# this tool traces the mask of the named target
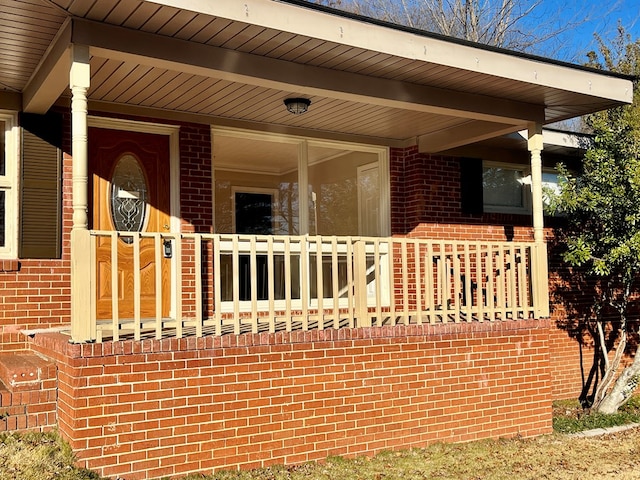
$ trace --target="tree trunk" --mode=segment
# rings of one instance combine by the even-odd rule
[[[631,397],[638,383],[640,376],[640,356],[636,355],[633,363],[629,367],[625,368],[616,381],[612,389],[602,400],[596,409],[599,413],[608,414],[615,414],[621,406]]]
[[[611,380],[607,382],[603,381],[604,395],[594,403],[594,409],[600,413],[607,414],[611,414],[616,413],[621,406],[631,397],[638,383],[640,376],[640,355],[636,354],[631,365],[625,368],[616,380],[612,389],[607,393]],[[621,335],[614,360],[607,368],[605,376],[611,379],[614,377],[617,371],[625,351],[627,342],[627,331],[626,302],[624,302],[621,312]],[[628,299],[629,286],[625,291]]]
[[[606,398],[608,394],[610,385],[614,382],[626,348],[626,329],[622,329],[620,338],[612,363],[608,359],[608,352],[606,348],[606,342],[601,322],[598,324],[597,330],[599,334],[599,342],[597,342],[601,351],[602,359],[604,366],[604,371],[601,380],[597,386],[594,395],[592,407],[594,410],[598,411],[602,403]]]

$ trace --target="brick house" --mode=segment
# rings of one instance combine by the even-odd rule
[[[550,316],[542,184],[554,182],[554,162],[580,152],[580,138],[542,128],[547,124],[632,101],[630,78],[465,42],[353,16],[297,1],[71,0],[2,0],[0,120],[5,129],[0,177],[0,374],[4,430],[58,428],[86,465],[108,475],[131,479],[320,459],[330,455],[357,455],[440,440],[459,441],[519,434],[529,436],[551,431],[551,399],[575,394],[579,384],[578,350]]]

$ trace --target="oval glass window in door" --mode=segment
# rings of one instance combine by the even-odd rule
[[[130,232],[141,232],[144,227],[147,214],[147,196],[148,188],[145,175],[137,158],[130,154],[125,154],[118,160],[114,169],[111,184],[111,197],[110,201],[112,222],[116,230]],[[126,243],[132,243],[132,238],[122,237]]]

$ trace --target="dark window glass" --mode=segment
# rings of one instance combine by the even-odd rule
[[[236,233],[241,234],[263,234],[270,235],[274,232],[272,226],[273,224],[272,207],[273,197],[269,194],[242,192],[236,192],[235,197],[235,209]]]
[[[483,186],[484,204],[487,205],[505,207],[523,207],[523,172],[507,168],[493,167],[483,169]]]

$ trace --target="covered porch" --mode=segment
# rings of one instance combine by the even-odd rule
[[[546,244],[531,240],[467,240],[406,234],[392,220],[391,163],[397,164],[387,147],[215,126],[210,128],[212,149],[212,233],[177,231],[166,211],[188,200],[169,177],[180,177],[179,157],[168,155],[169,175],[157,175],[174,198],[160,198],[127,154],[106,170],[93,167],[91,216],[94,228],[73,233],[80,244],[78,259],[86,284],[83,324],[88,337],[97,341],[309,330],[435,323],[486,322],[545,318],[549,314]],[[104,136],[132,137],[137,143],[127,146],[126,152],[148,151],[147,135],[167,137],[170,151],[178,151],[179,127],[88,116],[90,163],[101,163]]]
[[[40,18],[47,17],[52,30],[51,45],[41,51],[19,95],[3,95],[26,112],[43,114],[53,107],[71,115],[72,219],[69,236],[71,273],[71,337],[75,344],[131,336],[135,338],[389,325],[415,323],[480,322],[541,318],[549,314],[542,192],[543,125],[631,101],[629,80],[576,66],[431,35],[296,2],[260,0],[244,4],[231,0],[184,2],[169,0],[98,0],[88,9],[79,2],[49,1],[57,7],[34,9]],[[525,130],[531,183],[530,240],[462,239],[463,235],[428,236],[411,228],[394,228],[393,198],[403,197],[405,184],[391,186],[420,156],[447,155],[452,149]],[[180,126],[187,124],[207,125],[209,136],[195,140]],[[389,151],[415,148],[415,153],[390,166]],[[309,111],[293,115],[283,102],[300,98]],[[185,216],[186,202],[193,209],[204,205],[197,225]],[[145,165],[147,134],[161,138]],[[113,218],[117,209],[130,209],[121,225]],[[454,208],[459,209],[460,187],[452,186]],[[25,24],[21,35],[35,34],[40,26]],[[118,171],[128,179],[123,184],[115,180]],[[436,206],[449,200],[441,197],[430,200]],[[200,162],[187,165],[189,155]]]

